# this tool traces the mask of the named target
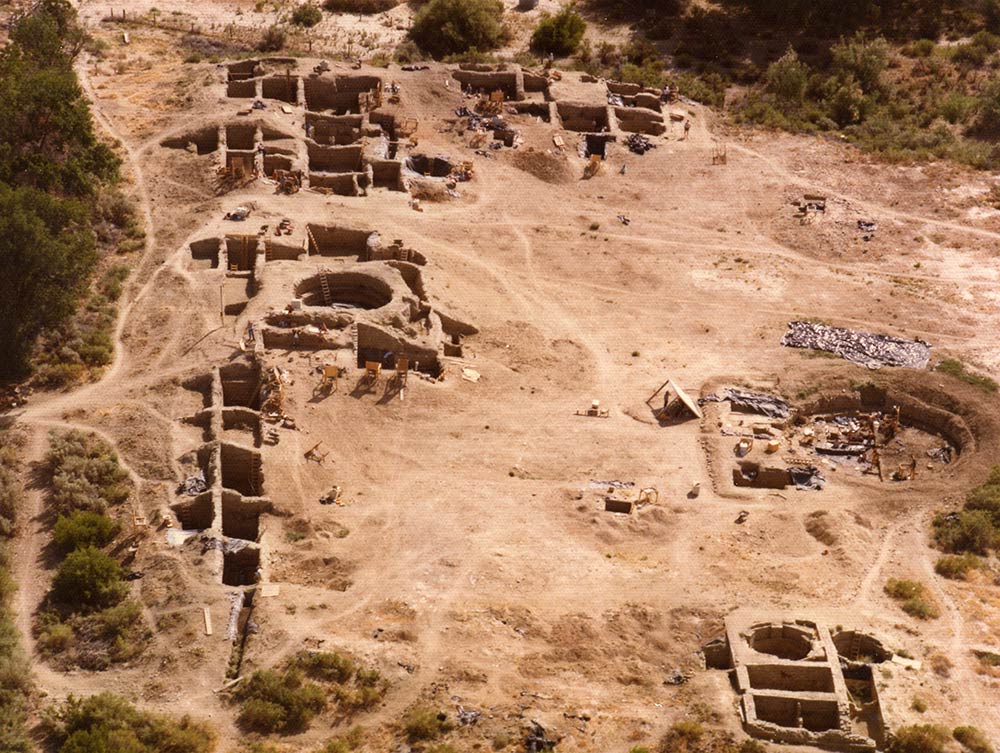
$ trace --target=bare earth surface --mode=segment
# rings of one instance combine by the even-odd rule
[[[301,243],[306,222],[372,229],[427,256],[422,282],[435,307],[477,327],[438,383],[411,377],[404,398],[353,389],[363,373],[345,352],[270,348],[267,363],[288,370],[285,411],[298,425],[261,451],[273,513],[262,518],[263,583],[271,585],[257,601],[243,671],[273,665],[303,646],[346,650],[375,664],[392,683],[382,707],[353,719],[387,738],[407,708],[419,701],[452,711],[456,704],[484,711],[484,721],[456,733],[456,746],[470,750],[533,719],[562,736],[559,751],[614,751],[652,740],[679,718],[706,717],[737,732],[736,698],[723,673],[706,670],[698,651],[732,610],[748,605],[781,618],[813,613],[869,633],[923,662],[918,671],[895,667],[879,686],[887,722],[970,723],[1000,737],[998,680],[982,671],[972,649],[1000,650],[996,589],[989,583],[958,584],[935,577],[928,535],[930,515],[980,481],[997,455],[996,399],[938,373],[888,369],[876,372],[780,346],[788,320],[814,318],[835,325],[920,339],[995,374],[1000,363],[997,290],[1000,219],[980,202],[992,178],[945,165],[884,167],[839,144],[788,136],[726,133],[701,106],[675,106],[693,122],[688,140],[676,124],[642,157],[614,144],[602,174],[585,181],[575,135],[528,116],[510,116],[525,138],[521,147],[476,154],[452,127],[455,107],[470,106],[445,65],[410,74],[397,68],[361,70],[400,84],[399,114],[418,119],[419,152],[475,162],[475,176],[451,199],[411,209],[407,193],[376,188],[365,197],[277,193],[263,180],[219,196],[214,179],[219,157],[160,147],[163,138],[236,120],[248,101],[225,98],[225,71],[209,63],[185,64],[174,35],[153,29],[133,30],[130,45],[96,23],[107,8],[85,3],[83,13],[111,46],[112,59],[78,67],[101,128],[119,141],[147,223],[148,247],[129,283],[117,333],[116,361],[99,382],[67,393],[37,396],[17,418],[31,433],[29,462],[43,457],[47,429],[79,425],[97,431],[115,446],[142,487],[133,505],[149,521],[135,566],[146,575],[134,585],[155,640],[135,663],[98,673],[60,672],[38,662],[38,684],[53,698],[112,689],[152,709],[205,716],[219,729],[224,752],[243,740],[221,689],[232,646],[225,636],[230,589],[208,573],[197,545],[171,546],[161,525],[202,431],[180,420],[203,408],[202,396],[182,383],[236,358],[246,324],[286,305],[316,258],[266,263],[262,286],[239,314],[220,317],[219,298],[243,295],[225,282],[225,270],[201,268],[191,257],[190,242],[292,220]],[[696,396],[725,384],[747,384],[797,400],[870,381],[934,398],[964,418],[977,440],[951,465],[898,484],[827,467],[825,491],[735,489],[729,479],[734,439],[721,437],[715,416],[661,427],[644,401],[668,377]],[[40,558],[47,531],[28,520],[17,559],[19,623],[26,634],[51,577]],[[930,583],[943,616],[927,623],[908,617],[881,589],[889,576]],[[596,480],[625,480],[659,489],[659,501],[627,517],[606,512]],[[566,73],[551,95],[603,105],[605,88]],[[283,745],[308,752],[330,737],[339,721],[329,714]],[[806,193],[826,194],[829,210],[816,224],[800,225],[790,202]],[[234,3],[157,2],[156,7],[224,21]],[[316,398],[317,366],[335,362],[349,369],[337,392]],[[304,112],[269,100],[266,121],[301,135]],[[257,209],[242,225],[222,220],[223,214],[251,201]],[[596,398],[611,413],[606,420],[576,416]],[[825,512],[823,542],[805,527],[817,510]],[[344,488],[342,507],[317,502],[335,484]],[[320,464],[302,456],[321,439],[330,455]],[[863,242],[857,219],[877,221],[876,238]],[[712,165],[714,143],[727,143],[728,164]],[[691,676],[684,686],[664,684],[675,668]],[[32,491],[30,518],[42,511],[41,491]],[[212,613],[215,635],[204,635],[203,607]],[[463,365],[481,373],[478,383],[461,379]],[[914,696],[929,703],[922,716],[909,709]]]

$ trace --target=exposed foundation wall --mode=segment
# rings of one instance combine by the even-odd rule
[[[306,254],[306,249],[304,245],[298,245],[286,244],[268,239],[265,242],[265,257],[266,261],[296,261]]]
[[[207,530],[213,526],[215,517],[213,494],[210,490],[172,505],[172,509],[178,520],[182,530]]]
[[[608,112],[609,108],[602,106],[585,105],[566,102],[558,102],[556,108],[564,129],[587,133],[598,133],[608,129],[610,125]]]
[[[361,146],[353,146],[325,147],[312,143],[307,142],[307,146],[310,171],[337,172],[360,172],[363,167]]]
[[[187,149],[193,144],[197,153],[201,156],[215,152],[220,147],[219,130],[217,126],[208,126],[177,137],[167,138],[160,142],[161,147],[170,148]]]
[[[337,195],[346,196],[359,196],[362,191],[356,173],[325,174],[321,173],[309,173],[309,187],[324,189]]]
[[[225,127],[226,145],[229,150],[252,150],[255,148],[257,139],[257,129],[256,125],[246,124],[230,124]]]
[[[253,79],[245,80],[230,81],[227,85],[227,96],[230,98],[252,99],[257,97],[258,87],[258,81]]]
[[[299,79],[295,76],[273,76],[264,78],[261,83],[262,85],[262,97],[268,99],[283,101],[292,104],[298,104]]]
[[[359,76],[357,77],[339,77],[335,80],[317,77],[304,79],[304,96],[307,109],[313,112],[332,110],[337,114],[343,115],[362,112],[362,103],[368,92],[377,90],[381,84],[375,77]]]
[[[350,145],[358,141],[362,135],[362,116],[358,115],[330,117],[318,117],[309,114],[306,120],[308,126],[307,133],[318,145]]]
[[[460,69],[453,73],[453,78],[460,82],[464,89],[487,95],[497,90],[503,91],[507,100],[523,100],[525,95],[525,88],[523,76],[520,70],[504,71],[492,71],[486,72]]]
[[[373,231],[336,226],[309,224],[308,229],[316,243],[309,249],[310,253],[326,256],[355,256],[365,259],[370,245],[377,247],[379,235]]]
[[[620,129],[627,132],[655,135],[661,135],[666,132],[666,126],[662,117],[653,111],[637,108],[614,108]]]
[[[222,487],[232,490],[248,496],[258,496],[264,494],[264,488],[261,458],[259,453],[229,443],[220,443],[220,472]]]
[[[205,268],[218,268],[220,264],[220,260],[222,239],[218,238],[208,238],[202,240],[194,241],[190,243],[191,258],[196,265]]]
[[[222,580],[225,585],[234,587],[254,585],[259,580],[260,558],[260,550],[253,546],[247,546],[239,551],[224,554],[224,560]]]
[[[436,351],[404,341],[374,326],[359,322],[357,326],[358,330],[358,366],[363,367],[366,360],[382,361],[384,354],[403,355],[410,359],[410,368],[437,375],[440,368]]]
[[[397,191],[406,191],[406,186],[402,169],[402,162],[394,160],[371,160],[370,164],[372,171],[372,178],[373,186],[377,188],[386,188]]]
[[[263,166],[264,174],[268,176],[272,176],[276,170],[281,170],[290,171],[293,166],[293,162],[291,158],[279,155],[267,155],[265,154],[263,158]]]
[[[258,367],[253,367],[240,363],[235,363],[219,368],[221,391],[221,405],[227,407],[245,407],[259,411],[262,378]]]
[[[791,483],[791,476],[787,469],[773,468],[761,466],[754,463],[740,463],[739,467],[733,469],[733,484],[738,487],[744,487],[774,489],[783,489]]]

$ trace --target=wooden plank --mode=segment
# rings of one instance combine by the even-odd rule
[[[213,636],[213,630],[211,616],[209,608],[206,605],[203,609],[204,627],[206,637],[207,636]]]

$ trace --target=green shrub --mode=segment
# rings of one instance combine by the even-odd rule
[[[387,11],[399,4],[398,0],[325,0],[324,7],[331,12],[347,13],[365,15],[369,15]]]
[[[916,58],[928,58],[933,54],[937,46],[936,42],[931,39],[919,39],[903,47],[902,52],[909,57]]]
[[[901,603],[901,608],[907,613],[914,617],[925,620],[937,618],[940,614],[937,606],[926,593],[926,587],[921,583],[917,581],[890,578],[884,588],[885,593]]]
[[[496,48],[506,39],[507,33],[502,20],[504,7],[500,0],[430,0],[415,16],[409,35],[419,47],[437,58],[464,53],[472,49],[482,52]]]
[[[955,553],[970,552],[981,555],[987,554],[990,549],[997,545],[997,531],[989,512],[982,510],[963,510],[949,515],[938,515],[933,522],[935,542],[946,552]]]
[[[120,467],[116,454],[95,435],[73,430],[66,433],[50,433],[50,448],[46,457],[46,463],[51,473],[52,499],[57,510],[62,513],[68,513],[78,510],[104,512],[108,505],[118,505],[129,497],[128,473]]]
[[[972,753],[994,753],[994,748],[984,733],[976,727],[968,726],[961,726],[954,729],[953,736],[964,748]]]
[[[804,98],[810,74],[809,68],[800,61],[794,49],[790,47],[783,56],[768,67],[766,74],[766,89],[780,99],[788,102],[801,103]]]
[[[303,27],[310,28],[320,23],[323,17],[321,9],[317,6],[307,2],[296,7],[291,16],[291,20],[293,24]]]
[[[264,33],[257,45],[258,50],[264,52],[276,52],[282,50],[285,46],[287,39],[286,31],[280,25],[271,25]]]
[[[681,721],[673,724],[660,741],[658,749],[659,753],[694,753],[695,747],[701,742],[705,735],[705,731],[699,723],[691,721]]]
[[[313,679],[339,683],[344,683],[350,680],[357,670],[356,664],[348,657],[335,652],[314,652],[302,651],[294,656],[291,663]]]
[[[287,733],[301,731],[307,728],[314,717],[326,707],[326,694],[321,686],[305,680],[301,671],[292,667],[280,672],[275,670],[259,670],[240,686],[235,696],[243,703],[237,720],[245,729],[261,732],[276,732]]]
[[[407,712],[403,721],[405,734],[411,743],[434,740],[447,733],[453,729],[453,725],[445,713],[422,707],[416,707]]]
[[[543,53],[551,53],[558,56],[567,56],[575,52],[583,38],[587,25],[583,17],[571,7],[567,6],[561,9],[557,14],[549,16],[543,16],[534,30],[531,40],[531,48]]]
[[[970,553],[959,555],[946,555],[939,558],[935,565],[935,571],[943,577],[955,580],[964,580],[970,571],[981,567],[982,563],[979,557]]]
[[[123,579],[121,569],[117,562],[100,550],[91,546],[85,546],[70,553],[59,567],[52,584],[52,595],[55,600],[74,611],[89,612],[115,605],[123,599],[127,592],[127,586]]]
[[[982,91],[979,98],[978,112],[975,127],[977,135],[987,137],[996,136],[1000,131],[1000,78],[994,78]]]
[[[61,654],[72,648],[75,638],[72,627],[66,623],[55,622],[43,629],[38,635],[37,642],[42,654],[52,655]]]
[[[957,65],[968,68],[979,68],[984,64],[989,55],[987,50],[975,44],[961,44],[950,49],[950,55],[951,61]]]
[[[55,715],[58,753],[179,753],[210,753],[215,747],[214,735],[209,727],[186,716],[178,720],[155,714],[140,711],[123,699],[109,692],[78,700],[71,695]]]
[[[113,540],[119,531],[119,527],[117,523],[105,515],[99,513],[83,510],[75,512],[68,516],[60,515],[53,528],[53,542],[57,549],[64,553],[68,553],[80,547],[89,546],[102,548]]]
[[[949,736],[945,729],[935,725],[911,725],[898,728],[890,737],[886,753],[946,753]]]
[[[658,60],[644,62],[641,66],[631,63],[625,63],[620,67],[617,78],[622,82],[638,84],[646,87],[661,88],[665,79],[662,62]]]
[[[332,739],[316,753],[349,753],[358,749],[363,745],[365,736],[363,728],[359,726],[354,726],[346,735]]]
[[[859,32],[849,40],[842,40],[831,48],[833,70],[843,77],[853,77],[865,93],[870,92],[880,87],[882,74],[888,65],[890,54],[889,44],[882,38],[869,39]]]

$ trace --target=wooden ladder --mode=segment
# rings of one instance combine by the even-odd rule
[[[327,275],[322,273],[320,276],[320,285],[323,298],[324,304],[328,306],[332,304],[332,296]]]
[[[853,661],[857,661],[859,655],[860,657],[862,637],[860,633],[856,631],[853,636],[847,658]]]
[[[358,345],[358,327],[356,322],[351,324],[351,344],[354,362],[355,364],[357,363],[359,346]]]
[[[407,262],[410,260],[410,254],[411,250],[405,247],[400,249],[399,254],[399,260]]]
[[[311,249],[314,248],[316,253],[319,253],[319,248],[315,238],[310,228],[307,225],[307,235],[308,239],[307,248],[307,256],[311,253]]]

